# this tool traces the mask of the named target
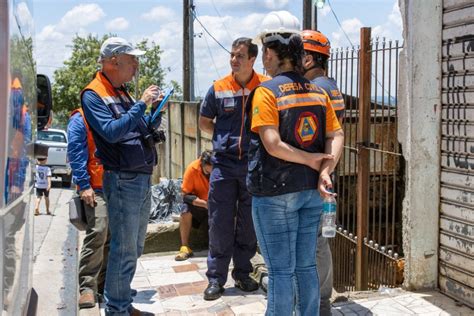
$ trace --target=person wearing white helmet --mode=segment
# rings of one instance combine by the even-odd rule
[[[302,76],[304,51],[303,43],[293,19],[282,13],[271,13],[262,23],[262,31],[255,40],[263,45],[262,62],[272,79],[261,84],[250,94],[246,109],[246,126],[250,131],[249,160],[247,179],[247,187],[252,195],[252,214],[258,242],[268,270],[268,299],[266,315],[302,315],[313,316],[319,314],[319,283],[315,260],[317,232],[322,211],[323,197],[331,194],[332,183],[330,176],[342,151],[344,135],[328,97],[321,89]]]

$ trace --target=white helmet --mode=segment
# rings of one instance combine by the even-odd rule
[[[265,38],[271,37],[270,41],[271,40],[279,40],[288,45],[287,41],[282,37],[277,35],[284,33],[290,33],[299,34],[300,30],[300,23],[298,19],[288,11],[272,11],[266,15],[262,22],[260,27],[261,31],[257,37],[252,41],[257,44],[262,44],[262,39]],[[275,39],[274,37],[270,35],[275,35]]]

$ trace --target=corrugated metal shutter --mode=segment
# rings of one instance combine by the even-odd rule
[[[474,4],[472,0],[443,0],[443,24],[442,37],[443,41],[442,84],[442,127],[441,156],[440,220],[439,275],[439,287],[442,292],[474,308],[474,164]]]

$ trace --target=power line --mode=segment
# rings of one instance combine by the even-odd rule
[[[221,77],[219,73],[213,57],[212,52],[208,43],[208,41],[205,34],[204,33],[204,37],[209,54],[211,58],[211,60],[212,62],[217,75],[218,75],[218,79],[219,78]]]
[[[214,0],[211,0],[212,5],[214,9],[220,18],[222,19],[222,17],[219,11],[215,5]],[[232,37],[225,23],[222,20],[222,23],[226,31],[228,36],[230,37],[228,38],[232,38]]]
[[[223,49],[228,53],[230,54],[230,51],[228,50],[214,37],[201,22],[197,16],[195,8],[193,7],[191,10],[192,13],[194,18],[195,18],[207,34]]]
[[[332,6],[330,2],[330,0],[328,0],[328,4],[334,17],[335,17],[337,23],[344,34],[346,38],[352,46],[354,46],[352,42],[342,26]]]
[[[328,0],[328,4],[334,17],[335,17],[337,23],[352,47],[354,46],[352,42],[342,26],[329,0]],[[389,97],[395,99],[395,98],[391,96],[389,92],[387,90],[378,79],[374,74],[375,73],[371,72],[372,77],[373,77],[381,88],[385,90]]]

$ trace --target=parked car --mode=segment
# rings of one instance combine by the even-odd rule
[[[72,172],[67,156],[67,135],[66,131],[58,129],[49,129],[51,128],[38,131],[37,142],[48,146],[48,156],[46,165],[50,167],[52,172],[53,177],[60,177],[62,181],[62,186],[70,187],[72,178]]]

